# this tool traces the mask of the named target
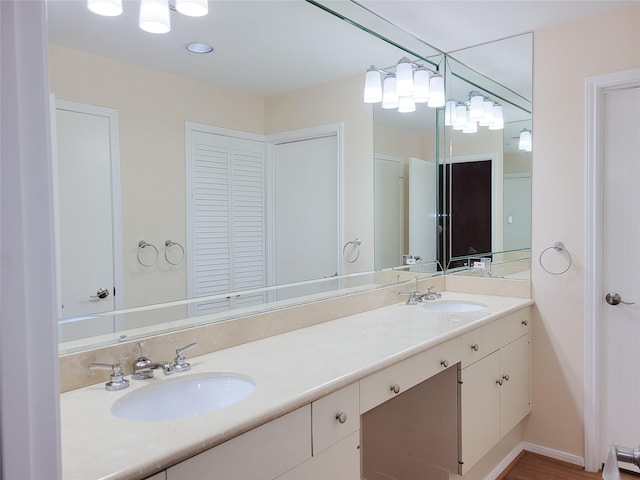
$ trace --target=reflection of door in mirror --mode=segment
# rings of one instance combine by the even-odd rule
[[[437,258],[436,245],[438,236],[437,229],[437,198],[433,187],[436,183],[436,162],[412,157],[409,162],[409,254],[418,257],[423,261],[427,262]],[[425,271],[423,266],[420,271]]]
[[[521,173],[517,174],[504,174],[503,194],[504,202],[504,243],[503,248],[505,251],[529,248],[531,240],[531,173]]]
[[[60,335],[67,341],[87,336],[113,332],[114,326],[111,320],[97,319],[74,322],[76,318],[95,313],[114,310],[122,304],[121,296],[115,297],[115,292],[122,293],[120,266],[114,263],[114,256],[119,248],[120,237],[118,197],[118,172],[117,135],[118,127],[117,112],[113,110],[57,100],[53,125],[55,133],[54,166],[56,178],[57,256],[59,279],[59,316],[68,318],[61,326]]]
[[[385,155],[375,154],[375,202],[374,209],[375,217],[374,221],[375,241],[375,270],[394,267],[402,264],[402,255],[406,253],[413,253],[405,251],[404,238],[404,185],[403,162],[401,158]]]
[[[339,256],[339,178],[338,139],[337,134],[275,143],[273,150],[273,166],[274,240],[273,277],[277,285],[301,282],[314,279],[334,277],[340,273]],[[318,293],[337,288],[336,282],[330,281],[284,289],[277,292],[277,300]]]
[[[454,162],[446,165],[446,172],[442,172],[443,166],[441,165],[440,182],[446,181],[448,186],[446,190],[444,211],[449,212],[444,226],[442,239],[445,243],[444,248],[439,251],[446,251],[445,265],[449,268],[465,266],[465,260],[460,260],[451,262],[451,258],[469,256],[492,252],[492,162],[490,159],[465,162]]]

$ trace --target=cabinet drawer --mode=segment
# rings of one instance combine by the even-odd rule
[[[322,398],[312,403],[312,450],[314,456],[339,440],[358,430],[360,425],[359,410],[359,387],[357,383]]]
[[[311,407],[308,405],[281,417],[171,467],[167,471],[167,480],[219,480],[240,479],[246,480],[257,479],[272,479],[296,466],[311,457]]]
[[[461,336],[461,358],[462,368],[472,364],[479,360],[483,357],[484,353],[482,337],[482,329],[478,328],[467,333]]]
[[[497,320],[482,327],[482,338],[485,355],[497,350],[507,344],[527,333],[529,333],[531,324],[531,308],[527,307]]]
[[[361,414],[405,391],[460,361],[460,338],[458,337],[436,346],[363,379],[360,382],[360,410]]]

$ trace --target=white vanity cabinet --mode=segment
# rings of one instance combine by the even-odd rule
[[[360,426],[359,403],[359,389],[357,383],[315,401],[311,404],[312,444],[312,457],[278,478],[278,480],[320,480],[324,479],[347,480],[360,480]]]
[[[167,469],[167,480],[201,480],[258,479],[271,480],[311,457],[311,406],[307,405],[197,455]]]
[[[530,412],[530,309],[526,308],[484,326],[476,332],[481,338],[478,351],[482,351],[485,356],[474,362],[463,366],[460,377],[461,381],[461,472],[464,474]]]

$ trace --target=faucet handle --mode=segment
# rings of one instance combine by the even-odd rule
[[[93,363],[89,364],[88,368],[93,369],[101,369],[112,370],[111,380],[105,384],[105,389],[108,391],[116,391],[124,389],[129,386],[129,381],[125,379],[122,373],[122,367],[120,363],[113,364],[97,363]]]
[[[182,372],[190,370],[190,363],[186,362],[183,353],[188,350],[196,346],[198,344],[195,342],[184,347],[176,349],[175,367],[174,367],[177,372]]]

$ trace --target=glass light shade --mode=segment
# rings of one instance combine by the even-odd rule
[[[382,108],[389,109],[393,109],[398,108],[399,104],[399,99],[396,90],[396,77],[393,75],[387,75],[384,81],[383,85],[383,89]]]
[[[364,98],[364,103],[379,103],[382,99],[382,83],[380,73],[373,64],[367,71],[365,77]]]
[[[483,118],[479,122],[479,126],[490,126],[493,122],[494,119],[493,114],[493,101],[487,99],[483,103]]]
[[[166,33],[170,31],[170,13],[168,0],[141,0],[140,6],[139,27],[143,30],[152,33]]]
[[[453,129],[456,130],[463,130],[467,124],[468,112],[464,104],[457,104],[455,109],[456,111],[455,124],[454,122]]]
[[[475,95],[470,98],[469,115],[469,119],[472,121],[477,122],[483,119],[484,115],[484,98],[480,95]]]
[[[523,129],[520,134],[519,143],[519,150],[527,151],[531,151],[532,149],[532,138],[531,131],[526,129]]]
[[[122,0],[87,0],[87,6],[90,11],[96,14],[104,16],[116,16],[121,15],[123,11],[123,7]]]
[[[182,14],[187,16],[198,17],[204,16],[208,14],[208,0],[176,0],[175,6],[177,11]]]
[[[425,68],[420,68],[414,72],[413,83],[413,99],[415,103],[424,103],[428,102],[430,95],[430,87],[429,82],[430,80],[429,73]]]
[[[469,120],[466,125],[462,131],[464,133],[476,133],[478,130],[478,123],[475,121]]]
[[[430,78],[430,97],[428,103],[429,107],[437,108],[445,106],[445,101],[444,80],[442,76],[438,74],[435,75]]]
[[[401,113],[408,113],[415,112],[416,106],[412,96],[400,96],[399,99],[398,111]]]
[[[396,69],[396,90],[399,97],[408,96],[412,96],[413,94],[414,83],[413,76],[413,67],[409,60],[404,56],[398,63]]]
[[[446,101],[445,110],[445,126],[454,126],[456,122],[456,101],[452,100]]]
[[[494,105],[493,110],[493,123],[489,127],[490,130],[500,130],[504,128],[504,124],[503,111],[501,105]]]

